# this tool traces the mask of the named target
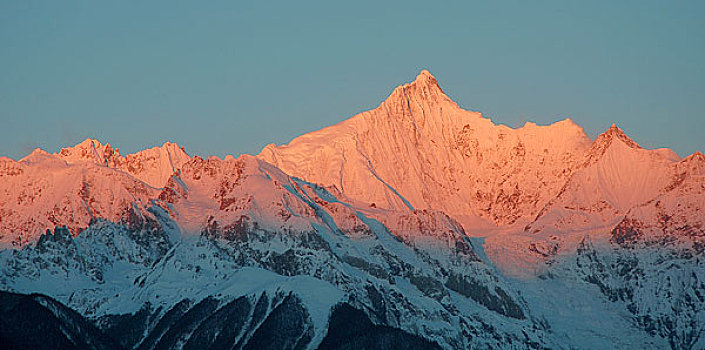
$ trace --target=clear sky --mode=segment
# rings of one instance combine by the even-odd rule
[[[422,68],[430,69],[446,92],[461,106],[482,112],[496,122],[516,127],[530,120],[544,125],[569,116],[594,137],[615,122],[644,147],[670,147],[683,156],[705,147],[705,1],[526,1],[449,2],[427,1],[324,1],[228,1],[220,2],[138,1],[0,1],[0,154],[19,159],[37,146],[52,152],[92,137],[120,148],[123,154],[171,141],[182,144],[191,155],[257,153],[266,143],[285,143],[297,136],[343,120],[377,105],[399,84],[412,80]]]

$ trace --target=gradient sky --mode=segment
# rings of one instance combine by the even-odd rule
[[[428,68],[451,98],[466,108],[479,111],[496,122],[515,127],[530,121],[545,124],[570,117],[594,137],[615,122],[644,147],[670,147],[683,156],[705,147],[705,1],[527,1],[447,2],[419,1],[278,2],[258,1],[194,2],[3,1],[0,5],[0,155],[21,158],[37,146],[52,152],[92,137],[116,146],[125,154],[171,141],[181,144],[192,155],[256,153],[267,143],[285,143],[297,136],[343,120],[378,105],[397,85],[413,80],[421,69]]]

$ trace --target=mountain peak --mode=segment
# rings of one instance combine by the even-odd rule
[[[697,151],[683,159],[681,162],[685,164],[704,164],[705,166],[705,156],[702,152]]]
[[[152,156],[163,153],[171,157],[189,157],[184,147],[176,143],[167,141],[161,146],[157,146],[147,149],[142,150],[132,154],[127,155],[126,157],[132,158],[144,156]]]
[[[36,148],[27,156],[44,155],[49,155],[49,153],[44,150],[40,148]]]
[[[587,166],[596,162],[604,155],[613,143],[615,139],[620,140],[629,148],[635,149],[642,148],[632,140],[618,127],[613,123],[608,129],[596,138],[588,152],[587,152],[583,166]]]
[[[122,156],[118,148],[113,148],[109,143],[103,144],[97,140],[88,138],[75,146],[61,149],[56,155],[69,164],[92,163],[124,171],[132,175],[151,186],[158,188],[163,186],[171,175],[190,159],[184,148],[175,143],[166,142],[162,145]]]
[[[631,148],[636,148],[634,149],[642,148],[628,136],[627,137],[626,133],[615,124],[613,123],[608,130],[603,133],[596,138],[596,143],[601,143],[606,142],[611,143],[615,138],[618,139]]]
[[[53,156],[47,152],[40,148],[35,148],[30,154],[20,160],[20,162],[22,162],[26,164],[43,162],[44,161],[52,158]]]
[[[100,153],[105,149],[111,149],[109,143],[103,144],[100,140],[90,138],[86,138],[85,140],[78,144],[72,147],[69,147],[69,149],[80,150],[78,149],[91,150],[91,152],[96,152]]]
[[[417,75],[414,81],[397,87],[397,89],[401,89],[409,91],[426,91],[437,90],[443,93],[436,79],[428,70],[424,69]]]
[[[432,109],[444,103],[449,103],[457,106],[444,92],[433,75],[428,70],[422,70],[415,79],[414,81],[396,87],[390,96],[385,100],[383,104],[392,114],[403,115],[410,113],[410,109],[417,106],[425,110]]]
[[[105,165],[106,161],[110,161],[115,156],[119,157],[119,153],[117,150],[113,150],[108,144],[104,145],[96,139],[86,138],[84,141],[72,147],[62,148],[60,152],[56,154],[68,163],[85,162],[93,162],[98,164]]]
[[[424,69],[417,76],[413,84],[425,86],[435,87],[440,89],[440,87],[436,79],[428,70]]]
[[[88,147],[88,146],[95,147],[96,145],[98,146],[102,146],[102,144],[99,140],[90,138],[86,138],[85,140],[74,146],[75,147],[83,146]]]

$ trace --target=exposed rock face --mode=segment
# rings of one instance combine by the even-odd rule
[[[269,295],[282,295],[262,325],[246,337],[243,347],[308,348],[322,342],[330,310],[339,302],[349,302],[380,324],[404,331],[379,332],[380,341],[396,341],[405,332],[432,339],[443,347],[498,346],[505,337],[524,345],[539,340],[545,330],[533,321],[516,291],[481,260],[459,223],[438,211],[395,212],[366,206],[363,211],[339,199],[325,188],[290,177],[275,167],[255,157],[245,156],[238,159],[196,158],[187,163],[159,194],[155,192],[147,208],[131,207],[115,222],[94,218],[85,231],[74,237],[61,227],[40,237],[37,244],[18,251],[6,250],[0,256],[3,268],[2,285],[15,290],[24,288],[50,293],[88,317],[122,319],[125,312],[140,315],[145,331],[149,326],[149,318],[139,311],[147,305],[163,310],[175,310],[163,317],[185,319],[169,327],[156,325],[157,332],[138,340],[143,348],[168,348],[187,343],[199,326],[194,320],[216,313],[220,304],[207,298],[220,295],[231,297],[252,296],[250,279],[258,280]],[[185,296],[200,301],[182,316],[175,316]],[[504,319],[494,330],[480,332],[485,317]],[[469,281],[461,288],[446,282],[453,278]],[[206,333],[197,336],[193,344],[210,341]],[[52,281],[59,278],[65,288],[55,288]],[[291,294],[305,301],[301,304],[285,296]],[[419,318],[429,325],[418,330]],[[310,299],[326,301],[320,306]],[[234,284],[246,289],[232,290]]]
[[[698,152],[682,160],[671,151],[644,149],[614,125],[592,142],[570,119],[544,127],[529,123],[516,130],[497,124],[452,102],[426,70],[413,82],[399,87],[379,107],[334,126],[299,137],[286,146],[267,146],[259,156],[192,158],[173,143],[127,156],[92,139],[52,155],[39,149],[20,161],[0,157],[0,245],[0,290],[22,294],[0,293],[0,305],[1,343],[34,348],[218,349],[479,348],[540,349],[544,348],[695,349],[705,348],[705,266],[705,157]],[[35,335],[26,323],[47,329],[48,344],[24,339]]]
[[[138,231],[106,222],[95,222],[75,239],[62,228],[42,237],[36,246],[0,254],[3,287],[18,290],[30,289],[54,295],[62,302],[94,321],[108,335],[122,335],[112,340],[127,348],[145,349],[210,347],[263,348],[314,348],[323,341],[331,313],[339,303],[346,302],[361,310],[342,316],[375,321],[363,343],[400,344],[419,344],[426,348],[482,346],[494,347],[509,339],[527,349],[534,342],[551,343],[544,326],[531,319],[525,304],[510,284],[479,260],[471,250],[437,257],[426,250],[417,250],[398,240],[379,224],[372,226],[373,235],[362,240],[347,235],[324,224],[310,232],[286,231],[268,231],[240,219],[236,234],[230,235],[214,225],[205,227],[203,236],[174,242],[170,224],[160,213],[157,218],[162,230],[153,233],[148,224]],[[489,319],[501,319],[490,329],[482,328]],[[465,281],[463,285],[453,284],[454,279]],[[231,328],[232,324],[243,324],[238,328]]]
[[[631,237],[621,241],[622,246],[629,244],[629,248],[606,252],[596,247],[587,239],[579,247],[575,263],[562,262],[556,266],[560,276],[567,274],[579,276],[585,281],[598,287],[601,293],[612,302],[632,314],[634,323],[653,336],[663,337],[672,349],[700,349],[705,343],[701,335],[705,328],[705,295],[702,291],[705,287],[705,267],[702,257],[702,252],[698,252],[695,244],[681,240],[677,241],[644,242],[641,237]],[[622,222],[620,230],[625,231],[627,222]],[[640,229],[632,228],[633,232]],[[698,241],[702,244],[702,238]]]

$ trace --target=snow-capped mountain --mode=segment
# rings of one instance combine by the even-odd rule
[[[538,215],[537,219],[526,228],[534,233],[549,229],[543,225],[550,227],[553,232],[560,232],[588,230],[610,230],[630,208],[655,198],[667,186],[671,186],[676,175],[673,165],[681,159],[670,150],[647,150],[640,147],[613,124],[607,131],[599,136],[587,153],[582,164],[576,167],[572,175],[560,192]]]
[[[98,140],[87,139],[73,147],[64,148],[56,155],[70,164],[75,164],[85,162],[93,163],[124,171],[153,187],[161,188],[173,173],[179,170],[183,164],[190,160],[190,156],[177,144],[168,142],[161,146],[122,156],[117,148],[112,148],[110,144],[102,145]]]
[[[93,218],[104,218],[113,221],[120,221],[127,217],[133,208],[141,208],[158,195],[170,177],[191,159],[182,148],[173,143],[123,156],[108,144],[103,145],[97,140],[88,139],[73,147],[65,148],[54,155],[38,149],[19,161],[0,157],[0,246],[20,246],[34,241],[47,229],[66,225],[75,236],[85,229]]]
[[[435,209],[444,211],[470,228],[481,226],[484,220],[503,227],[531,218],[556,194],[590,145],[590,141],[581,128],[568,119],[546,126],[529,123],[518,129],[497,125],[479,113],[462,109],[446,95],[429,71],[422,71],[415,81],[396,88],[378,108],[360,114],[341,123],[294,139],[290,144],[281,146],[269,145],[258,156],[290,174],[317,183],[337,187],[346,197],[392,210]]]
[[[264,297],[272,312],[284,300],[292,300],[306,330],[304,346],[324,344],[330,313],[338,303],[347,303],[356,310],[366,310],[370,319],[401,332],[421,335],[445,347],[500,346],[505,338],[526,346],[543,338],[544,326],[530,314],[517,291],[479,258],[460,225],[440,212],[419,211],[387,216],[388,227],[373,217],[382,213],[365,214],[338,199],[322,187],[289,177],[276,167],[251,156],[243,156],[237,159],[194,158],[169,180],[168,185],[153,200],[154,206],[132,213],[132,219],[117,223],[101,219],[94,220],[89,228],[74,238],[64,228],[42,235],[36,245],[2,255],[3,285],[12,286],[14,291],[46,293],[85,316],[98,319],[144,311],[152,317],[164,320],[174,308],[192,306],[209,300],[211,313],[243,296],[252,304]],[[151,336],[160,330],[158,325],[145,325],[144,335],[128,345],[152,348],[166,341],[164,334]],[[479,335],[487,319],[492,319],[493,330]],[[193,336],[190,331],[180,336],[185,343]],[[264,294],[274,297],[271,303]]]
[[[463,110],[446,95],[431,74],[424,70],[413,82],[397,87],[379,107],[327,128],[298,137],[286,146],[267,145],[258,156],[194,158],[174,143],[124,156],[111,146],[90,139],[52,155],[39,149],[20,161],[0,157],[0,311],[0,341],[15,348],[231,349],[470,348],[543,349],[547,348],[702,349],[705,345],[705,157],[700,152],[682,159],[668,149],[645,150],[614,125],[592,141],[569,118],[545,127],[529,123],[516,129],[494,123],[477,112]],[[51,343],[32,341],[36,335],[26,323],[45,329]]]
[[[56,155],[49,154],[41,150],[36,150],[31,154],[18,162],[8,158],[0,158],[0,246],[9,246],[20,247],[28,243],[34,243],[42,233],[57,226],[67,226],[73,235],[79,234],[88,227],[93,218],[102,218],[118,222],[127,217],[132,209],[145,206],[159,191],[131,175],[115,169],[91,162],[69,164]]]

